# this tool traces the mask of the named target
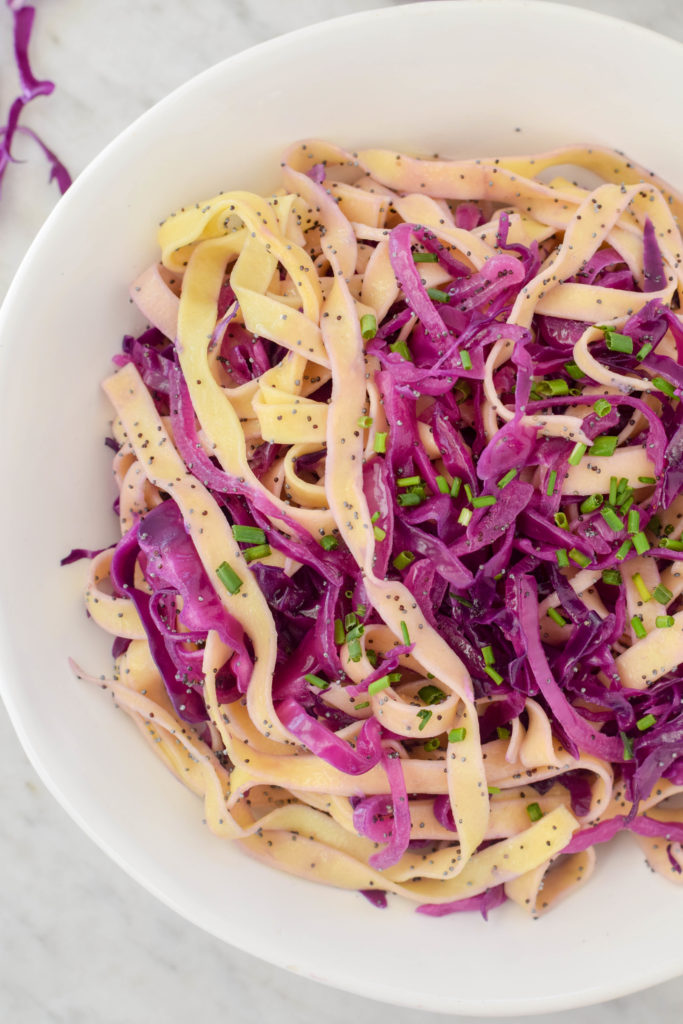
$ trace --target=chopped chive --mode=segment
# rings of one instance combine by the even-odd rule
[[[324,550],[329,551],[337,549],[339,546],[339,539],[332,535],[326,535],[321,538],[320,543]]]
[[[322,690],[329,688],[330,682],[322,677],[312,673],[304,674],[305,681],[314,686]]]
[[[362,650],[360,640],[355,638],[348,642],[348,650],[349,658],[353,663],[359,662],[362,658]]]
[[[569,559],[567,551],[564,549],[556,549],[556,558],[558,566],[565,568],[569,566]]]
[[[374,338],[377,332],[377,322],[376,317],[372,314],[366,314],[361,317],[360,326],[362,336],[366,341]]]
[[[559,626],[565,626],[568,624],[566,619],[553,607],[549,607],[547,611],[548,616]]]
[[[595,413],[599,418],[603,418],[611,412],[612,408],[610,402],[605,399],[600,399],[595,402],[593,409]]]
[[[575,466],[579,464],[587,449],[586,445],[578,441],[574,446],[568,460],[569,464]]]
[[[414,262],[418,263],[423,262],[425,263],[430,262],[438,262],[438,257],[436,253],[426,252],[413,252],[413,258]]]
[[[467,499],[471,504],[473,498],[473,493],[471,487],[469,483],[465,483],[464,488]]]
[[[673,599],[673,594],[667,587],[662,584],[658,584],[653,593],[654,600],[663,605],[669,604]]]
[[[510,730],[507,728],[502,726],[498,726],[496,732],[497,730],[497,735],[500,740],[505,740],[510,738]]]
[[[650,520],[646,528],[651,531],[655,536],[659,537],[662,529],[661,519],[656,515],[653,515]]]
[[[635,549],[638,554],[642,554],[649,550],[650,550],[650,545],[644,532],[637,532],[633,537],[633,544]]]
[[[628,482],[628,478],[623,477],[618,480],[616,504],[620,504],[622,502],[629,491]]]
[[[349,629],[347,628],[346,639],[347,643],[358,639],[364,635],[365,629],[364,625],[361,623],[357,623],[359,624],[354,625]]]
[[[558,511],[553,516],[555,523],[559,528],[567,530],[569,526],[569,522],[567,517],[564,512]]]
[[[447,481],[445,477],[439,474],[436,478],[437,487],[440,493],[445,494],[449,494],[449,486]]]
[[[257,545],[244,550],[243,555],[248,564],[255,560],[267,557],[271,554],[271,547],[267,544],[263,544],[261,545]]]
[[[657,616],[655,619],[655,626],[658,628],[669,628],[674,626],[674,620],[673,616],[669,615],[662,616]]]
[[[628,537],[620,546],[616,553],[616,558],[621,561],[626,557],[632,546],[632,540]]]
[[[471,503],[472,507],[476,509],[495,505],[497,503],[497,499],[491,495],[483,495],[472,499]]]
[[[361,703],[355,704],[355,710],[360,710],[368,708],[370,706],[370,702],[366,701]]]
[[[660,545],[663,548],[671,550],[679,551],[683,551],[683,541],[679,540],[673,540],[666,537],[661,540]]]
[[[375,539],[379,542],[383,541],[386,537],[386,531],[382,528],[375,525],[373,527],[373,531]]]
[[[390,351],[399,354],[404,360],[412,362],[413,358],[411,353],[405,340],[399,340],[389,345]]]
[[[243,583],[241,579],[228,563],[224,561],[217,567],[216,572],[220,581],[221,581],[230,594],[234,594],[238,593]]]
[[[640,517],[639,510],[633,509],[628,513],[627,528],[628,533],[632,535],[638,533],[640,530]]]
[[[491,666],[485,666],[485,671],[492,680],[496,685],[501,685],[503,681],[503,677],[496,669]]]
[[[375,511],[371,516],[371,523],[375,523],[380,518],[380,514],[379,511]]]
[[[621,574],[618,570],[610,569],[605,569],[602,574],[602,580],[605,584],[619,586],[622,582],[622,578]]]
[[[344,626],[346,631],[350,630],[355,627],[358,623],[358,618],[356,612],[351,612],[346,615],[344,622]]]
[[[624,525],[622,521],[611,507],[600,509],[600,513],[606,523],[614,532],[618,533],[622,531]]]
[[[434,737],[426,742],[424,746],[425,751],[430,752],[436,750],[440,746],[440,742],[438,738]]]
[[[388,432],[379,432],[375,434],[373,446],[376,453],[386,453],[386,441],[388,436]]]
[[[575,548],[569,550],[568,554],[570,558],[582,567],[589,566],[591,558]]]
[[[372,426],[373,422],[373,417],[368,415],[364,415],[359,418],[357,422],[359,427],[366,429]]]
[[[460,728],[455,728],[449,731],[448,736],[448,742],[452,743],[457,742],[461,742],[465,740],[466,734],[466,728],[462,727]]]
[[[414,475],[412,476],[397,478],[397,485],[401,487],[408,487],[419,486],[422,482],[420,475]]]
[[[659,391],[664,393],[669,397],[674,397],[675,391],[675,387],[667,380],[660,376],[656,376],[652,378],[652,382]]]
[[[652,343],[645,343],[639,350],[636,354],[636,360],[640,361],[644,360],[648,354],[652,351],[653,347]]]
[[[484,660],[485,666],[491,666],[495,664],[495,657],[492,646],[486,646],[482,649],[482,653]]]
[[[420,505],[422,502],[422,496],[418,493],[409,490],[408,492],[399,494],[397,498],[397,503],[402,507],[412,507]]]
[[[538,802],[530,803],[526,808],[529,818],[533,823],[539,820],[543,817],[543,813]]]
[[[633,760],[633,741],[627,736],[625,732],[620,731],[620,736],[622,740],[623,748],[623,757],[625,761]]]
[[[389,675],[385,675],[369,684],[367,691],[369,695],[373,695],[387,688],[391,685]]]
[[[255,527],[244,525],[234,525],[231,527],[234,539],[238,542],[247,542],[253,544],[264,544],[266,541],[266,534],[262,529]]]
[[[487,787],[489,795],[498,795],[501,791],[502,790],[498,787],[494,786],[489,786]]]
[[[446,303],[449,301],[449,297],[448,293],[442,290],[435,288],[426,288],[427,294],[433,301],[442,303]]]
[[[554,493],[556,484],[557,476],[557,470],[552,470],[549,475],[546,490],[546,494],[551,497]]]
[[[653,485],[657,482],[654,477],[644,476],[639,476],[638,481],[646,485]]]
[[[619,511],[621,515],[627,514],[631,508],[634,502],[633,492],[631,491],[626,499],[619,507]]]
[[[642,639],[648,634],[644,626],[641,616],[636,615],[631,618],[631,626],[637,638]]]
[[[423,702],[427,704],[435,704],[443,702],[446,698],[446,694],[437,687],[429,683],[418,690],[418,695]]]
[[[411,551],[405,550],[399,553],[393,561],[392,564],[398,571],[402,570],[408,567],[415,559],[415,555]]]
[[[605,333],[605,338],[608,349],[612,351],[629,354],[633,353],[633,338],[613,331],[608,329]]]
[[[377,665],[378,659],[378,655],[376,651],[370,649],[366,651],[366,656],[369,662],[374,669]]]
[[[499,480],[497,484],[498,488],[502,489],[516,477],[517,473],[517,469],[511,469]]]
[[[550,396],[556,396],[567,395],[569,391],[569,387],[567,383],[564,379],[552,379],[550,380],[541,380],[535,383],[534,388],[538,394],[545,397]]]
[[[467,526],[471,520],[473,514],[471,509],[463,508],[460,512],[457,520],[460,525]]]
[[[618,487],[618,479],[614,476],[610,476],[609,504],[613,506],[617,505]]]
[[[420,725],[417,727],[420,732],[427,724],[431,718],[433,714],[432,710],[426,709],[420,709],[417,713],[417,717],[421,719]]]
[[[340,619],[335,619],[334,626],[334,640],[335,644],[340,645],[345,642],[346,634],[343,621]]]
[[[472,370],[472,362],[470,354],[467,350],[462,350],[459,354],[462,367],[467,371]]]
[[[580,505],[580,512],[583,514],[589,514],[600,508],[604,500],[602,494],[593,494],[586,498]]]
[[[618,441],[618,437],[613,435],[601,435],[595,439],[589,451],[589,455],[596,457],[608,457],[614,454]]]
[[[651,600],[652,596],[645,584],[640,573],[636,572],[633,576],[633,582],[643,602],[645,603]]]
[[[407,625],[404,620],[400,622],[400,627],[403,641],[406,646],[409,646],[411,642],[409,633]]]
[[[358,617],[360,618],[364,617],[367,611],[366,606],[362,605],[358,605],[355,611]]]
[[[656,719],[654,715],[650,713],[640,719],[636,721],[636,726],[640,732],[645,731],[650,728],[656,723]]]
[[[572,361],[564,364],[564,368],[567,373],[571,377],[575,380],[579,380],[583,379],[585,375],[582,370],[580,370],[576,363]]]
[[[450,495],[456,499],[459,495],[462,484],[462,479],[456,476],[453,480],[450,490]]]

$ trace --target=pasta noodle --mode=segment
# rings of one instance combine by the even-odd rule
[[[537,916],[587,881],[602,843],[624,828],[635,833],[652,867],[678,883],[683,879],[683,817],[674,800],[683,789],[683,585],[677,561],[683,557],[683,451],[680,398],[683,376],[681,198],[657,177],[612,150],[572,147],[536,156],[452,161],[373,149],[351,154],[327,142],[311,140],[293,145],[282,158],[282,186],[268,196],[231,191],[173,213],[159,228],[160,259],[135,281],[130,293],[150,326],[137,338],[127,338],[104,389],[112,405],[120,541],[92,557],[85,598],[89,614],[114,640],[115,673],[104,684],[171,771],[203,800],[207,827],[267,864],[311,880],[366,893],[377,904],[394,892],[432,914],[493,907],[507,898]],[[595,189],[567,179],[568,166],[601,178]]]

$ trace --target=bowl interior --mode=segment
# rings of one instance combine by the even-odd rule
[[[109,413],[97,387],[124,332],[143,326],[127,299],[127,283],[154,258],[156,223],[176,207],[231,188],[267,189],[276,183],[281,149],[297,138],[319,135],[348,147],[383,145],[407,151],[465,156],[530,152],[572,142],[598,143],[623,149],[676,184],[683,185],[683,152],[670,126],[678,122],[683,84],[683,49],[659,36],[588,12],[547,3],[462,1],[394,7],[312,27],[239,55],[199,76],[149,112],[102,153],[61,201],[23,262],[0,315],[0,431],[5,440],[2,533],[6,540],[0,590],[0,683],[16,728],[44,782],[85,830],[136,879],[192,921],[236,946],[297,972],[369,996],[425,1009],[478,1014],[525,1013],[580,1005],[643,987],[680,972],[680,893],[647,870],[636,847],[624,839],[602,851],[592,883],[546,918],[534,923],[506,905],[487,924],[473,915],[429,920],[394,900],[386,912],[374,910],[358,895],[321,888],[262,867],[210,835],[201,823],[201,805],[166,773],[122,714],[117,714],[100,691],[74,679],[66,664],[70,655],[91,672],[109,671],[109,644],[86,619],[80,598],[85,562],[60,570],[59,558],[74,546],[101,547],[116,539],[109,454],[103,445]],[[523,949],[534,975],[519,969]]]

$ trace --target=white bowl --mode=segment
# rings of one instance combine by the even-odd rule
[[[171,209],[227,188],[267,188],[277,180],[279,153],[292,140],[308,135],[326,137],[351,148],[373,144],[458,155],[529,152],[571,142],[598,142],[622,149],[683,186],[683,152],[676,134],[683,88],[683,48],[645,30],[582,10],[525,0],[462,1],[387,8],[314,26],[241,53],[192,80],[132,125],[83,173],[50,217],[21,266],[0,315],[0,430],[4,451],[0,533],[5,538],[0,596],[0,665],[2,692],[19,736],[43,780],[74,819],[133,877],[185,917],[237,947],[309,977],[374,998],[431,1010],[485,1015],[541,1012],[599,1001],[670,978],[683,970],[680,930],[683,894],[647,870],[635,846],[625,840],[600,851],[598,872],[588,886],[541,921],[528,921],[515,906],[503,906],[487,924],[475,916],[424,918],[396,901],[382,913],[355,894],[324,888],[266,869],[212,836],[201,824],[201,805],[157,764],[126,718],[96,689],[75,680],[66,666],[69,654],[97,672],[109,670],[108,643],[86,619],[80,597],[84,563],[60,570],[59,558],[73,546],[105,546],[115,538],[109,460],[103,441],[109,414],[97,387],[124,332],[142,326],[127,299],[127,284],[154,257],[156,225]]]

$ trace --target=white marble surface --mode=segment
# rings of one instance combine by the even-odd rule
[[[0,799],[3,812],[0,845],[0,1019],[11,1024],[147,1024],[178,1024],[198,1015],[207,1021],[223,1015],[236,1024],[277,1021],[375,1024],[388,1018],[397,1024],[440,1020],[436,1015],[384,1007],[362,998],[342,995],[259,962],[224,945],[186,923],[138,887],[85,837],[53,800],[28,764],[0,705]],[[36,73],[57,81],[57,92],[35,103],[26,122],[43,133],[75,175],[129,122],[167,92],[207,66],[254,43],[296,27],[344,13],[390,5],[384,0],[144,0],[35,0],[38,10],[32,52]],[[57,197],[56,186],[48,186],[45,165],[28,142],[22,153],[28,162],[7,174],[0,203],[0,299],[4,294],[19,261]],[[683,1008],[683,978],[602,1006],[536,1018],[556,1024],[638,1024],[646,1020],[669,1024],[680,1019]],[[682,0],[571,0],[572,4],[619,15],[683,41]],[[16,87],[10,56],[10,17],[0,4],[0,109],[4,110]]]

